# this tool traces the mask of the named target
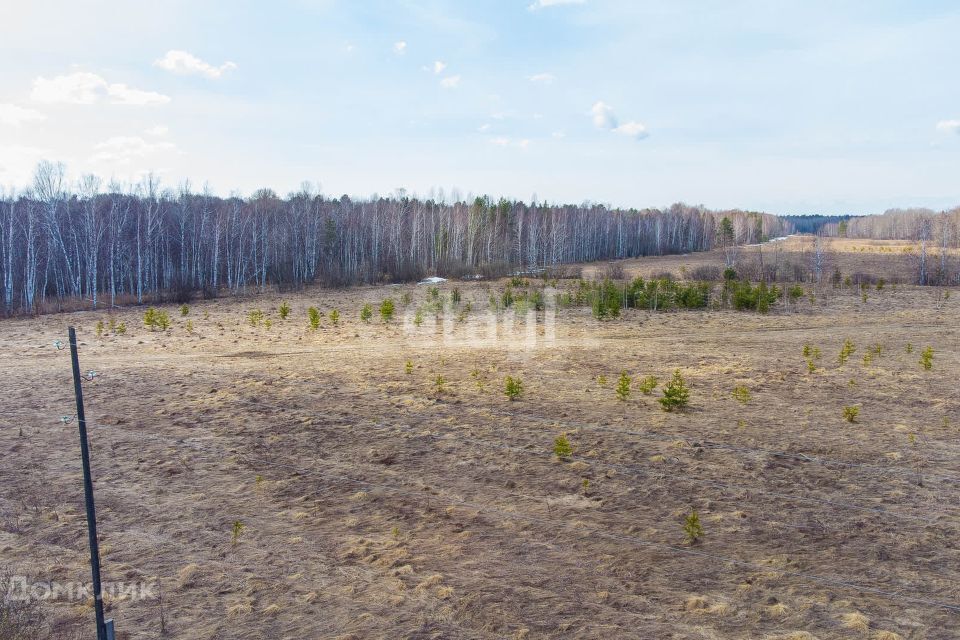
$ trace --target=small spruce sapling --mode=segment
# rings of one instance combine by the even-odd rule
[[[845,364],[851,355],[856,351],[856,348],[850,339],[845,339],[838,356],[838,361],[840,365]]]
[[[393,318],[395,311],[395,304],[392,298],[387,298],[381,303],[379,311],[381,318],[384,323],[389,323]]]
[[[692,545],[697,543],[704,535],[704,530],[698,514],[696,510],[692,510],[690,514],[685,517],[683,528],[686,542]]]
[[[413,373],[414,367],[413,363],[411,360],[407,360],[405,364],[405,371],[407,375],[411,375]]]
[[[629,399],[631,388],[631,378],[624,369],[621,373],[618,380],[618,384],[616,390],[616,394],[619,400],[624,402]]]
[[[859,407],[855,405],[853,406],[844,406],[842,412],[844,418],[847,422],[851,423],[855,423],[859,414]]]
[[[237,520],[232,523],[232,543],[237,544],[242,534],[246,527],[241,521]]]
[[[553,448],[553,453],[561,460],[568,458],[572,455],[573,450],[568,438],[564,435],[560,435],[555,438]]]
[[[732,394],[735,400],[743,404],[747,404],[751,400],[751,395],[749,390],[746,386],[742,385],[738,385],[733,389]]]
[[[335,326],[337,326],[339,321],[340,315],[339,310],[335,309],[330,312],[329,316],[331,323]]]
[[[189,313],[189,306],[186,304],[182,304],[179,309],[180,311],[181,316],[186,317]]]
[[[278,313],[281,319],[282,320],[286,320],[291,311],[291,307],[288,303],[284,301],[279,305],[278,309]]]
[[[523,392],[521,379],[510,376],[505,377],[505,395],[512,401],[518,399]]]
[[[921,357],[919,361],[923,369],[928,371],[932,369],[933,365],[933,352],[932,347],[927,346],[921,353]]]
[[[641,381],[638,388],[645,395],[651,394],[658,384],[658,379],[652,375],[648,375]]]
[[[315,307],[311,307],[308,309],[309,325],[311,330],[317,330],[320,325],[320,320],[321,316],[319,310]]]
[[[371,305],[368,303],[363,306],[360,313],[360,319],[365,322],[369,322],[372,317],[373,313]]]
[[[682,409],[688,405],[690,392],[679,369],[676,369],[671,380],[663,389],[663,396],[658,400],[665,411],[671,412],[677,409]]]

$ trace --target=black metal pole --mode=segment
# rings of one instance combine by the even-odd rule
[[[82,392],[81,374],[79,365],[76,334],[74,327],[69,327],[69,339],[80,440],[84,481],[85,500],[94,595],[97,631],[97,640],[107,640],[107,634],[104,616],[104,607],[101,587],[100,568],[96,518],[90,463],[89,450]]]

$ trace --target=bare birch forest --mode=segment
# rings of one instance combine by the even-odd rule
[[[313,283],[331,286],[417,279],[429,274],[452,276],[493,275],[578,262],[707,250],[731,238],[717,239],[720,220],[730,218],[736,243],[749,243],[790,232],[790,223],[770,214],[739,211],[715,211],[679,204],[663,209],[612,209],[599,204],[551,205],[478,197],[469,202],[413,198],[402,195],[355,200],[348,197],[330,198],[305,188],[282,199],[270,190],[258,190],[250,198],[216,196],[192,191],[187,185],[167,190],[153,175],[125,188],[88,175],[69,184],[62,164],[43,162],[38,166],[31,189],[0,194],[0,286],[5,314],[109,306],[262,289],[266,287],[294,288]]]

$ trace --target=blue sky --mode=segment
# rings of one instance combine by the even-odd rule
[[[4,0],[0,27],[0,186],[25,187],[39,158],[63,160],[73,178],[89,172],[127,182],[153,170],[172,188],[185,179],[223,194],[268,186],[283,194],[310,180],[328,195],[392,194],[398,187],[425,196],[436,190],[558,202],[596,201],[619,206],[663,206],[676,201],[786,213],[872,213],[896,206],[952,207],[960,204],[960,37],[960,6],[956,2],[800,1],[653,2],[617,0],[419,1],[383,2],[304,0],[293,2],[65,2]]]

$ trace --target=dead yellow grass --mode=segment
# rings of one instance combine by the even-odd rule
[[[560,310],[553,327],[534,327],[542,341],[527,348],[525,317],[502,312],[496,340],[471,335],[463,324],[426,323],[418,330],[358,320],[359,306],[409,292],[415,309],[428,295],[416,286],[371,287],[195,302],[192,334],[177,320],[166,334],[140,329],[138,309],[116,309],[110,315],[128,325],[128,335],[97,339],[91,330],[107,311],[1,321],[0,358],[11,369],[2,408],[16,428],[0,430],[0,556],[43,578],[67,581],[87,575],[82,503],[78,501],[76,430],[54,418],[71,409],[68,362],[47,346],[71,323],[80,330],[82,367],[99,370],[104,378],[85,387],[104,550],[104,579],[133,581],[157,575],[164,585],[166,620],[187,620],[199,636],[251,640],[282,630],[287,637],[402,637],[416,627],[427,637],[678,637],[822,640],[851,636],[893,640],[923,629],[951,629],[954,613],[797,577],[811,573],[933,600],[960,601],[960,571],[954,561],[958,489],[937,476],[960,476],[960,405],[954,384],[960,373],[960,292],[937,309],[933,290],[902,286],[871,292],[867,304],[852,291],[823,287],[798,308],[761,315],[723,311],[657,313],[629,310],[617,321],[599,323],[583,307]],[[678,367],[692,388],[689,410],[667,414],[657,404],[663,387],[619,401],[613,388],[620,371],[667,380]],[[156,602],[117,597],[111,611],[130,640],[148,640],[158,629]],[[831,257],[845,273],[900,268],[901,253],[852,250],[859,245],[836,243]],[[629,261],[627,272],[674,271],[720,259],[711,254]],[[479,315],[500,284],[456,283]],[[310,331],[305,324],[308,306],[341,310],[342,323]],[[55,602],[49,606],[56,619],[90,621],[89,606]],[[696,508],[705,532],[698,544],[684,544],[683,519]],[[523,379],[524,395],[511,403],[501,392],[507,374]],[[246,325],[245,314],[256,305],[273,318],[271,329]],[[575,452],[567,461],[554,460],[553,441],[565,432]],[[934,370],[926,373],[918,364],[920,348],[934,346]],[[785,250],[798,260],[809,258],[807,241],[790,241]],[[807,343],[823,352],[810,374],[801,350]],[[859,348],[846,365],[835,359],[847,337]],[[860,405],[858,423],[843,422],[840,408]],[[877,342],[886,348],[865,367],[861,355]],[[751,389],[747,404],[730,397],[737,384]],[[294,309],[284,322],[273,311],[282,300]],[[230,542],[234,521],[245,523],[239,545]],[[437,374],[447,381],[442,394],[433,386]]]

